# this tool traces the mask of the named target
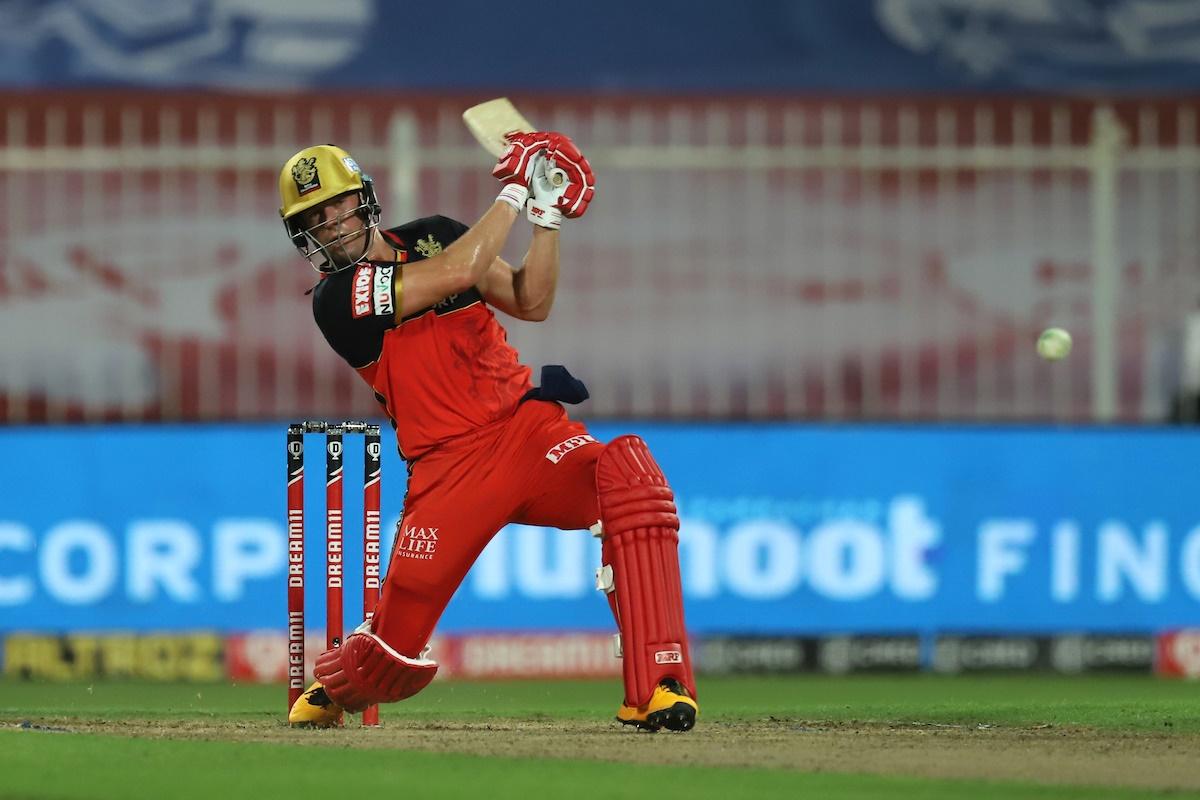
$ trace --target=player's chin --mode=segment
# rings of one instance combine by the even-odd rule
[[[332,264],[338,268],[344,268],[359,262],[365,254],[365,239],[356,236],[356,240],[348,241],[344,239],[338,244],[333,245],[327,248]]]
[[[364,256],[368,242],[365,230],[359,230],[342,238],[340,243],[341,247],[339,248],[351,263],[360,259]]]

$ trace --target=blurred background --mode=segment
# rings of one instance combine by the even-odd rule
[[[792,0],[758,0],[700,8],[684,1],[566,6],[532,27],[486,3],[443,0],[433,14],[382,0],[179,0],[10,0],[0,4],[0,635],[6,678],[122,677],[282,680],[286,671],[284,431],[293,419],[379,419],[373,396],[320,338],[304,294],[316,277],[289,245],[278,218],[277,171],[289,154],[316,141],[342,145],[377,179],[387,224],[439,212],[472,223],[495,197],[489,159],[460,124],[464,107],[505,94],[537,125],[570,133],[596,167],[599,195],[586,218],[563,227],[563,271],[553,317],[541,325],[504,320],[526,364],[566,363],[593,393],[579,411],[601,439],[636,431],[648,440],[679,494],[684,591],[701,671],[1109,669],[1200,675],[1200,544],[1194,429],[1200,385],[1200,286],[1196,226],[1200,185],[1200,3],[1195,0]],[[434,653],[451,676],[617,675],[607,608],[591,587],[599,549],[586,535],[510,525],[489,547],[444,616]],[[310,436],[308,632],[322,641],[320,440]],[[384,540],[401,508],[405,469],[388,441],[384,461]],[[1072,332],[1075,352],[1059,363],[1039,360],[1033,342],[1050,325]],[[346,519],[362,519],[361,494],[347,483]],[[358,581],[348,581],[347,625],[356,619]],[[519,260],[526,240],[518,232],[505,255]],[[352,477],[362,444],[347,444]]]

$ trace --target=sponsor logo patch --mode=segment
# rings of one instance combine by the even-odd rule
[[[546,459],[555,464],[559,463],[565,455],[574,450],[585,445],[598,442],[593,436],[585,434],[572,437],[552,447],[545,455]]]
[[[369,265],[364,265],[357,268],[354,274],[352,296],[352,316],[356,319],[368,316],[371,312],[371,292],[373,267]]]
[[[394,297],[392,284],[393,266],[388,265],[375,267],[373,287],[374,314],[378,316],[394,316]]]
[[[297,185],[298,194],[302,196],[321,187],[319,175],[316,165],[316,157],[300,158],[293,166],[291,172],[292,177]]]
[[[400,557],[422,560],[430,560],[434,557],[440,528],[434,527],[421,527],[404,525],[394,545],[394,554]]]
[[[671,650],[669,651],[659,651],[655,652],[655,664],[675,664],[682,663],[682,654],[678,651]]]
[[[353,173],[359,174],[363,171],[352,157],[346,156],[341,159],[345,166]]]

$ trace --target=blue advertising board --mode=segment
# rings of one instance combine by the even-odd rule
[[[689,625],[696,633],[754,633],[1155,631],[1200,622],[1200,483],[1194,466],[1200,435],[1190,430],[646,424],[593,424],[602,441],[630,430],[644,435],[677,491],[682,522],[681,561]],[[0,631],[162,630],[283,628],[285,621],[286,526],[284,428],[276,425],[12,428],[0,430],[0,486]],[[599,546],[587,533],[509,526],[491,543],[456,595],[441,623],[442,632],[610,629],[608,606],[592,587]],[[307,487],[310,627],[322,621],[323,479],[322,439],[311,436]],[[347,623],[355,624],[356,519],[361,519],[361,492],[354,491],[362,452],[349,440],[346,459]],[[384,448],[384,540],[400,514],[405,470],[394,451]]]
[[[633,92],[929,92],[933,91],[1168,92],[1195,88],[1200,82],[1200,5],[1194,0],[1027,0],[1018,4],[977,0],[843,0],[835,3],[782,0],[699,4],[682,0],[558,4],[554,26],[569,38],[569,58],[540,47],[514,47],[497,30],[493,7],[478,0],[447,0],[425,7],[371,0],[324,3],[314,0],[180,0],[160,4],[135,0],[10,0],[0,4],[0,86],[27,88],[117,86],[295,90],[300,88],[402,90]],[[447,35],[455,42],[452,58],[447,55]]]

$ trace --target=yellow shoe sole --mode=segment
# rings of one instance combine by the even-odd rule
[[[685,702],[678,702],[669,708],[654,712],[649,712],[644,719],[624,719],[619,715],[615,718],[623,724],[635,726],[642,730],[655,731],[665,729],[675,732],[685,732],[692,729],[695,725],[696,713],[695,707]]]
[[[654,731],[665,729],[676,732],[686,732],[694,727],[698,711],[697,703],[685,694],[677,692],[660,685],[655,690],[649,703],[642,707],[634,707],[623,705],[618,711],[616,719],[623,724],[635,726],[643,730]]]
[[[304,728],[329,728],[343,726],[343,709],[327,700],[322,690],[318,696],[325,699],[325,703],[311,701],[322,688],[321,683],[315,681],[297,700],[289,711],[288,720],[290,726]]]

